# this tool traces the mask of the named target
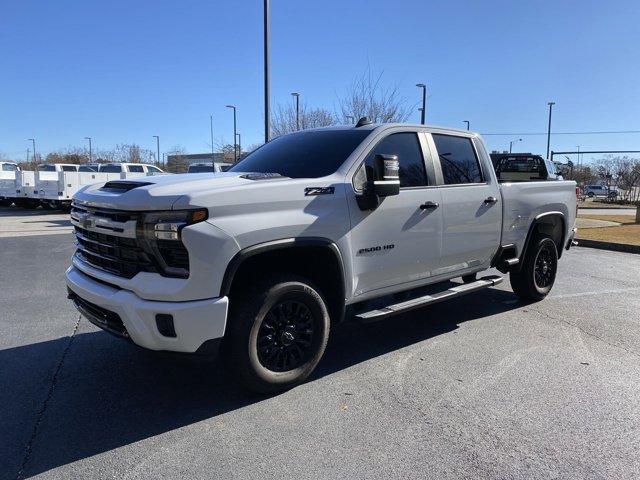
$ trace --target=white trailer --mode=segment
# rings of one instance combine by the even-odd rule
[[[20,170],[18,164],[13,162],[0,162],[0,205],[8,206],[12,203],[16,188],[15,186],[16,172]]]
[[[35,171],[30,171],[21,170],[15,172],[15,176],[13,202],[17,206],[35,209],[39,206],[39,201],[35,184]]]

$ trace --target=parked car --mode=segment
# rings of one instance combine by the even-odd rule
[[[472,132],[405,124],[374,125],[362,119],[353,127],[333,127],[297,132],[278,137],[248,155],[224,175],[196,174],[151,177],[86,186],[75,195],[71,215],[78,248],[66,273],[69,298],[88,320],[108,332],[151,350],[201,352],[218,345],[228,368],[243,385],[260,392],[278,392],[302,382],[314,369],[323,355],[332,326],[348,318],[370,322],[497,285],[502,275],[477,275],[493,267],[510,276],[514,294],[527,301],[541,301],[553,287],[561,253],[572,245],[576,208],[575,181],[525,181],[500,183],[480,137]]]
[[[591,198],[596,197],[600,197],[613,198],[617,197],[618,193],[617,189],[611,188],[604,185],[585,185],[583,188],[583,195]]]
[[[203,163],[197,163],[189,165],[188,168],[187,173],[198,173],[211,172],[209,173],[218,172],[225,172],[230,169],[233,165],[232,163],[216,162],[207,162]]]

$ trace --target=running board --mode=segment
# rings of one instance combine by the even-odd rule
[[[393,304],[380,308],[356,314],[355,318],[363,322],[370,322],[380,320],[389,316],[405,312],[428,305],[447,300],[497,285],[503,281],[503,277],[495,275],[496,276],[487,276],[470,283],[462,284],[440,292],[421,296],[416,298]]]

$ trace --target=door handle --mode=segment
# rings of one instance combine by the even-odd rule
[[[495,204],[498,200],[497,198],[493,196],[488,196],[484,201],[485,204]]]
[[[419,206],[420,210],[434,209],[439,207],[439,203],[430,201],[427,201]]]

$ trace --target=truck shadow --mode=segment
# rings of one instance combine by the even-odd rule
[[[226,377],[220,361],[147,352],[102,332],[78,333],[70,343],[68,337],[0,351],[0,385],[11,386],[19,391],[31,388],[41,372],[45,362],[58,363],[61,352],[68,348],[67,353],[56,379],[55,389],[40,423],[24,473],[30,476],[204,420],[212,418],[265,400],[242,390]],[[490,289],[466,296],[452,303],[443,303],[368,325],[347,323],[335,328],[323,360],[309,383],[351,366],[456,329],[462,323],[501,313],[521,306],[510,292]],[[8,418],[15,418],[0,436],[0,451],[11,445],[14,467],[1,469],[7,474],[15,468],[16,473],[25,451],[25,444],[36,421],[37,410],[17,406],[19,395],[12,395],[13,401],[4,403],[3,407]],[[46,388],[39,388],[38,405],[46,398]],[[24,431],[18,434],[17,425]]]

